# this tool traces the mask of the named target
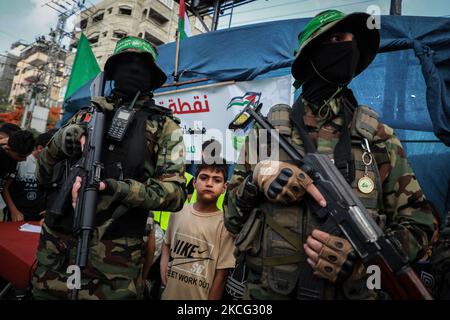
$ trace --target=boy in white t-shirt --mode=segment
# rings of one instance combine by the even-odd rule
[[[188,204],[180,211],[171,215],[167,231],[164,240],[161,258],[161,277],[165,289],[162,295],[162,300],[217,300],[222,298],[229,269],[234,268],[235,260],[233,255],[234,241],[224,226],[223,213],[215,206],[219,196],[226,191],[227,184],[226,182],[227,168],[226,164],[210,163],[207,158],[197,169],[194,185],[197,191],[197,202],[193,204]]]

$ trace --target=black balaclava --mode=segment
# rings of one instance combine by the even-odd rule
[[[139,53],[130,53],[125,55],[117,64],[113,73],[112,78],[114,81],[113,95],[126,101],[131,101],[139,90],[142,96],[151,96],[152,83],[151,62],[146,60],[147,57]]]
[[[338,87],[345,87],[354,77],[359,60],[360,53],[355,40],[351,41],[347,41],[334,43],[326,43],[314,46],[310,53],[310,63],[308,67],[308,76],[303,85],[303,95],[306,100],[320,106],[332,96],[337,91]]]
[[[356,41],[349,41],[333,43],[326,43],[315,46],[311,51],[310,56],[310,66],[308,70],[308,76],[303,85],[303,97],[317,106],[319,110],[312,110],[318,112],[333,97],[342,97],[342,106],[338,112],[343,116],[344,123],[342,128],[347,128],[352,118],[352,114],[357,106],[357,102],[351,90],[347,88],[348,83],[354,78],[359,60],[359,52]],[[355,173],[353,157],[351,150],[350,134],[350,130],[343,130],[340,138],[334,150],[334,158],[336,167],[340,170],[346,180],[351,184],[355,177]],[[302,138],[304,141],[309,138],[304,132]],[[306,152],[315,152],[315,147]],[[300,98],[297,103],[302,108]],[[304,114],[304,110],[300,110],[300,114]]]

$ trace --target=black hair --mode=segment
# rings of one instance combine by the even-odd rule
[[[0,128],[0,132],[2,132],[8,135],[9,136],[13,133],[19,131],[20,129],[21,128],[17,125],[12,123],[4,123]]]
[[[216,172],[222,173],[225,181],[227,180],[228,170],[228,166],[224,160],[225,159],[219,158],[203,158],[201,163],[197,168],[195,174],[195,179],[197,179],[199,174],[201,171],[207,169]]]
[[[35,140],[32,133],[29,131],[24,130],[20,130],[15,132],[9,137],[8,144],[12,151],[14,151],[22,155],[30,154],[33,150],[35,145]]]
[[[43,133],[38,136],[35,141],[35,148],[37,148],[39,146],[45,147],[48,143],[52,137],[52,134],[48,132],[44,133]]]

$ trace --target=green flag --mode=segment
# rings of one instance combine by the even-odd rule
[[[89,44],[89,42],[85,35],[82,32],[78,45],[76,54],[67,88],[64,99],[65,100],[68,98],[83,86],[98,75],[101,71],[96,59]]]

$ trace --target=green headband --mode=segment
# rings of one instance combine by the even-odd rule
[[[157,55],[155,50],[152,46],[151,44],[144,40],[136,37],[125,37],[117,42],[115,49],[113,54],[117,54],[129,49],[133,49],[144,53],[150,53],[152,56],[155,63],[157,59]]]
[[[324,26],[330,23],[335,21],[340,20],[346,16],[345,14],[337,10],[327,10],[318,16],[313,18],[305,27],[303,31],[299,35],[299,47],[301,47],[303,43],[307,40],[318,30]]]

